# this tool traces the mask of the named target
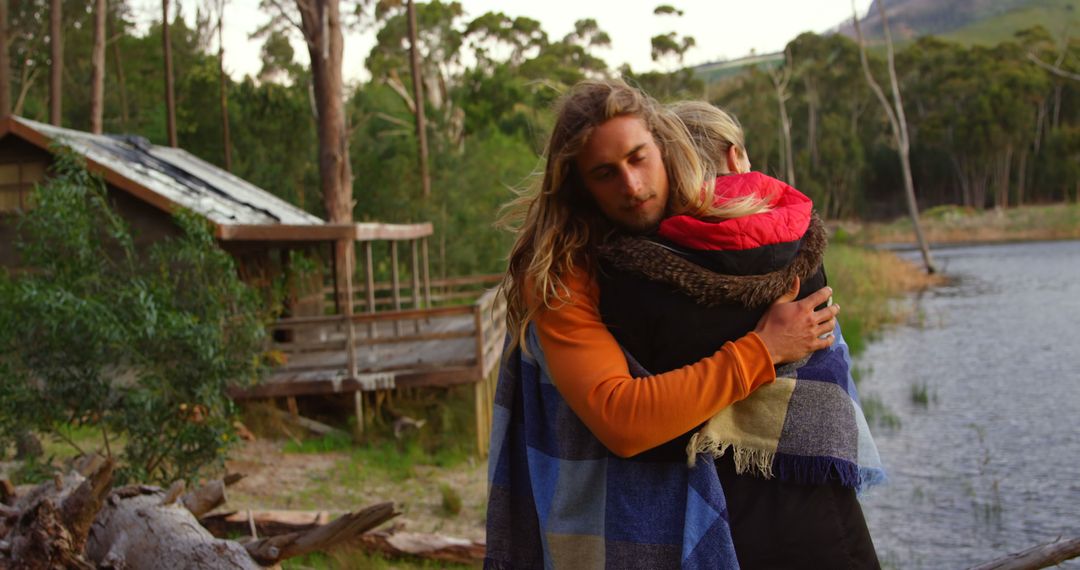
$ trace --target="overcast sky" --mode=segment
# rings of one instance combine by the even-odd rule
[[[685,0],[668,2],[631,0],[461,0],[468,20],[489,11],[501,11],[511,17],[526,16],[539,20],[550,38],[561,38],[571,30],[576,20],[593,17],[612,39],[612,47],[595,52],[613,68],[627,62],[638,72],[657,68],[650,58],[650,37],[672,31],[693,36],[697,45],[686,54],[685,63],[689,65],[741,57],[753,51],[764,53],[779,51],[790,40],[804,31],[825,32],[851,16],[851,0]],[[261,64],[260,53],[262,41],[249,39],[249,34],[269,19],[259,8],[259,0],[226,0],[225,27],[225,67],[234,78],[257,73]],[[374,31],[346,34],[344,72],[347,81],[367,79],[363,64],[374,42]],[[160,0],[134,0],[131,4],[137,21],[143,24],[160,18]],[[667,2],[684,11],[683,17],[653,15],[653,7]],[[187,17],[191,19],[200,0],[179,0]],[[307,51],[295,40],[298,61],[307,63]],[[861,16],[869,6],[871,0],[853,0]]]

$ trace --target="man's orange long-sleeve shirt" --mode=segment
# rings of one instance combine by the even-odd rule
[[[539,310],[534,322],[552,380],[569,406],[601,442],[616,455],[629,457],[657,446],[685,433],[709,419],[723,408],[746,397],[760,386],[775,381],[775,370],[768,350],[760,338],[752,332],[734,342],[727,342],[713,355],[679,369],[640,379],[631,377],[623,352],[602,321],[599,312],[599,287],[593,277],[580,270],[562,278],[569,294],[567,303]]]

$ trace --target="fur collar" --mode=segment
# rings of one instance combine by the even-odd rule
[[[762,275],[728,275],[716,273],[686,259],[674,251],[645,237],[616,236],[599,248],[600,257],[617,269],[669,285],[689,296],[698,304],[709,307],[732,303],[754,308],[769,304],[787,291],[796,275],[804,282],[815,273],[822,263],[827,243],[826,233],[822,220],[814,213],[797,254],[784,268]]]

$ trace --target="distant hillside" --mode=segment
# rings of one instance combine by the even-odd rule
[[[712,62],[692,67],[694,75],[707,83],[713,83],[738,74],[749,67],[756,66],[766,69],[781,65],[784,57],[782,52],[766,54],[755,54],[736,59]]]
[[[877,2],[884,1],[887,8],[890,27],[895,41],[901,46],[921,36],[934,35],[966,45],[993,45],[1013,38],[1016,32],[1039,25],[1045,28],[1056,38],[1061,39],[1065,33],[1072,38],[1080,38],[1080,0],[874,0],[867,12],[860,21],[864,33],[870,42],[882,39],[882,30]],[[709,84],[737,74],[750,66],[773,67],[782,63],[783,53],[749,55],[742,58],[699,65],[693,68],[695,75]],[[854,27],[850,20],[838,24],[833,31],[854,38]]]
[[[967,0],[963,2],[944,2],[940,0],[875,0],[860,22],[867,39],[878,39],[883,36],[877,3],[884,1],[894,39],[902,43],[926,35],[935,35],[961,43],[991,45],[1011,38],[1015,32],[1040,24],[1057,37],[1068,27],[1071,36],[1080,36],[1080,0]],[[848,21],[840,24],[836,31],[854,38],[854,26]]]

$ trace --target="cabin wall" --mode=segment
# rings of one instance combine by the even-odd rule
[[[323,314],[324,306],[322,287],[329,244],[305,242],[219,242],[223,249],[233,257],[242,280],[259,290],[268,309],[282,310],[288,316],[310,316]],[[33,206],[31,197],[35,184],[44,180],[53,162],[52,154],[10,133],[0,140],[0,268],[25,269],[16,249],[18,217]],[[182,236],[182,230],[174,221],[172,215],[137,198],[128,192],[107,184],[107,194],[112,205],[129,226],[137,251],[147,251],[151,245],[164,239]],[[290,250],[297,250],[311,261],[302,264],[305,271],[288,279]],[[285,293],[282,300],[277,292]]]

